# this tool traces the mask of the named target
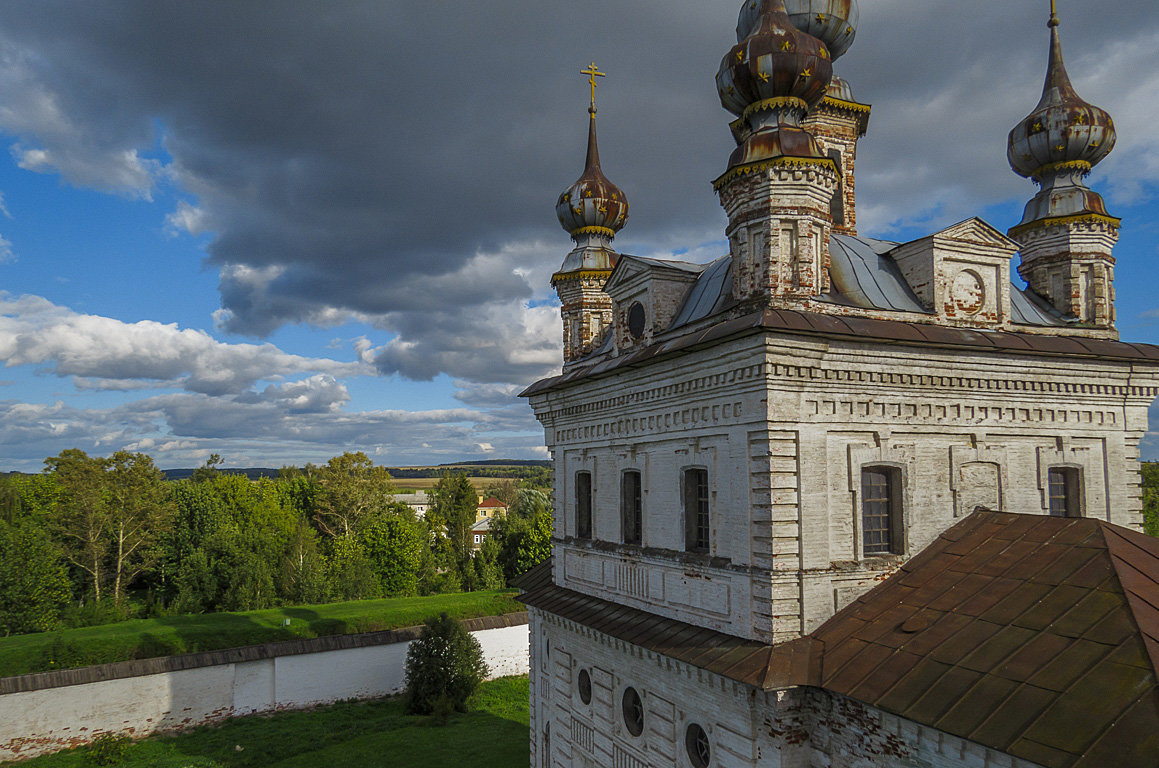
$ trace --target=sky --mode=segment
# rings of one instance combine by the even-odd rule
[[[604,170],[630,197],[632,218],[615,243],[620,252],[707,262],[726,253],[723,214],[710,187],[734,147],[713,83],[721,58],[735,41],[738,0],[490,0],[480,3],[408,0],[200,0],[5,0],[0,28],[0,206],[0,470],[38,471],[44,458],[73,446],[101,456],[122,449],[149,452],[161,467],[193,467],[215,452],[230,466],[302,465],[356,449],[392,466],[493,458],[547,458],[541,430],[517,392],[561,365],[561,324],[549,278],[572,245],[553,214],[556,197],[582,172],[589,86],[578,71],[594,60],[607,75],[598,86],[600,147]],[[948,0],[866,0],[853,49],[834,66],[874,112],[858,156],[858,225],[862,234],[905,242],[977,214],[1004,230],[1017,223],[1035,187],[1009,170],[1005,136],[1038,103],[1046,64],[1048,2],[961,3]],[[1112,113],[1119,130],[1118,147],[1090,178],[1124,225],[1116,253],[1118,325],[1125,340],[1159,343],[1159,129],[1159,5],[1151,0],[1058,1],[1068,68],[1080,96]],[[1159,436],[1147,436],[1143,456],[1159,459]]]

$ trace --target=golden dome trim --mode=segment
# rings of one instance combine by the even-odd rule
[[[1079,160],[1053,163],[1045,164],[1034,171],[1031,175],[1033,177],[1040,177],[1044,175],[1071,172],[1090,173],[1094,166],[1089,161]]]
[[[727,183],[737,177],[766,170],[775,167],[805,168],[827,167],[833,169],[839,176],[841,171],[835,160],[830,158],[794,157],[783,156],[740,165],[729,169],[713,183],[714,190],[718,191]]]
[[[808,110],[808,103],[804,100],[797,97],[788,96],[790,97],[777,97],[769,99],[764,99],[750,104],[743,110],[740,120],[746,120],[755,113],[763,111],[770,111],[779,108],[798,108],[802,110]]]
[[[602,270],[586,269],[580,270],[554,273],[551,279],[551,284],[553,287],[559,282],[592,278],[597,278],[610,276],[612,269]]]
[[[820,105],[852,112],[870,114],[872,107],[870,105],[847,101],[830,96],[826,96],[822,101]]]
[[[1096,223],[1102,223],[1115,228],[1120,227],[1122,219],[1095,213],[1083,213],[1074,215],[1057,217],[1049,217],[1018,225],[1009,230],[1009,236],[1014,237],[1020,234],[1037,229],[1047,228],[1053,226],[1064,226],[1068,224],[1085,222]]]
[[[571,231],[570,234],[573,237],[577,237],[590,234],[595,235],[601,235],[610,238],[615,238],[617,231],[608,227],[596,226],[586,226]]]

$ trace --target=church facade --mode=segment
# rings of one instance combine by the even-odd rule
[[[1077,96],[1065,72],[1057,16],[1051,15],[1048,72],[1042,101],[1009,135],[1011,168],[1040,185],[1020,224],[1004,234],[976,217],[908,244],[859,236],[856,225],[855,154],[871,115],[832,65],[853,43],[859,18],[856,0],[746,0],[738,16],[737,45],[725,54],[716,82],[737,145],[715,187],[728,218],[729,254],[705,265],[616,254],[612,242],[627,220],[628,198],[602,171],[596,142],[595,66],[585,173],[558,199],[557,214],[576,244],[553,279],[564,317],[564,371],[526,390],[555,462],[556,520],[552,561],[522,584],[531,619],[532,766],[766,766],[773,768],[860,766],[1096,766],[1116,747],[1116,765],[1159,765],[1159,742],[1134,735],[1139,722],[1159,726],[1159,629],[1148,630],[1147,580],[1159,580],[1159,547],[1142,535],[1138,458],[1149,406],[1159,392],[1159,348],[1121,342],[1114,325],[1113,248],[1120,227],[1084,177],[1115,145],[1112,119]],[[1094,726],[1070,726],[1080,696],[1105,700]],[[1066,618],[1101,606],[1091,625],[1069,630]],[[1059,612],[1047,625],[1026,617],[1051,600]],[[1047,665],[1064,654],[1076,655],[1068,677]],[[1116,621],[1134,631],[1102,634],[1091,628]],[[1010,280],[1016,253],[1027,289]]]

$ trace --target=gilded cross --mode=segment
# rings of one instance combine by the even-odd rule
[[[599,72],[597,66],[594,62],[589,65],[589,68],[581,71],[581,74],[589,75],[589,80],[591,91],[591,99],[589,112],[594,115],[596,111],[595,100],[595,96],[597,85],[596,77],[605,77],[606,73]]]

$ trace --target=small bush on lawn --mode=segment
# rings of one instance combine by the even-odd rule
[[[443,613],[427,620],[419,638],[412,642],[408,650],[406,664],[406,706],[409,713],[428,715],[438,713],[441,721],[449,714],[448,709],[465,713],[467,700],[488,674],[480,643],[458,622]]]
[[[92,765],[105,766],[116,765],[122,762],[131,741],[128,737],[106,734],[99,737],[92,742],[87,753],[87,762]]]

